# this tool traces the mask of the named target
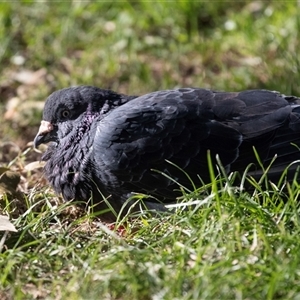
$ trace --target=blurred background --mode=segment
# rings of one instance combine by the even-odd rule
[[[300,38],[300,3],[296,1],[237,1],[233,2],[219,1],[118,1],[78,1],[59,2],[43,1],[19,1],[0,3],[0,112],[2,121],[0,127],[0,163],[8,162],[25,149],[33,138],[40,122],[43,105],[46,98],[50,93],[58,89],[74,85],[93,85],[104,88],[108,88],[127,94],[142,94],[156,90],[188,86],[199,87],[230,91],[258,88],[276,90],[286,94],[300,95],[300,59],[299,54]]]

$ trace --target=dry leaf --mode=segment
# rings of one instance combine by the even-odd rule
[[[10,231],[17,232],[17,231],[14,225],[10,222],[8,217],[6,216],[0,215],[0,231]]]
[[[32,171],[39,168],[43,168],[46,162],[42,161],[36,161],[32,162],[26,165],[24,168],[25,171]]]
[[[42,79],[46,76],[47,72],[45,68],[43,68],[36,71],[27,70],[23,70],[15,74],[15,75],[14,79],[19,82],[28,85],[36,85],[40,83],[41,83]]]

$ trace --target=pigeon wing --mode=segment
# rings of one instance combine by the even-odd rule
[[[177,90],[157,92],[136,98],[112,111],[104,118],[98,124],[94,142],[94,157],[95,165],[99,167],[97,173],[101,182],[115,190],[118,183],[123,188],[129,191],[152,193],[156,196],[175,199],[171,192],[177,186],[173,181],[177,181],[185,186],[191,186],[191,182],[182,170],[199,183],[198,175],[205,180],[209,179],[207,164],[207,149],[211,151],[213,158],[218,153],[226,169],[237,159],[239,146],[242,142],[242,136],[239,131],[216,119],[214,111],[215,103],[215,93],[211,91],[202,89],[181,89]],[[240,114],[244,108],[244,104],[239,99],[231,101],[231,111],[226,113],[228,118]]]

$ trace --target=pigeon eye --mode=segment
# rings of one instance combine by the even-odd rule
[[[70,115],[70,111],[68,110],[63,110],[61,113],[61,117],[66,118]]]

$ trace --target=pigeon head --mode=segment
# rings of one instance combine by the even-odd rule
[[[91,116],[105,115],[112,109],[126,101],[124,96],[113,92],[109,90],[105,90],[90,86],[78,86],[59,90],[51,94],[46,101],[43,113],[43,118],[38,132],[34,140],[34,147],[37,148],[41,143],[55,142],[57,143],[73,129],[75,123],[81,118],[91,118]]]

